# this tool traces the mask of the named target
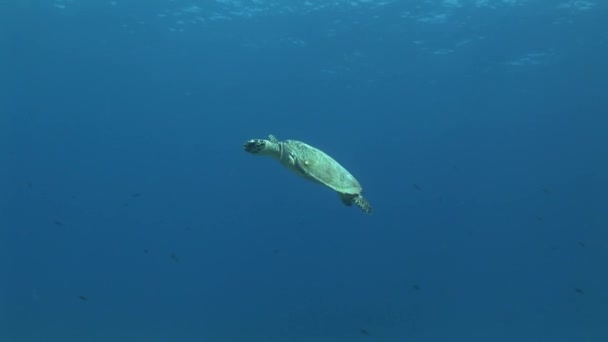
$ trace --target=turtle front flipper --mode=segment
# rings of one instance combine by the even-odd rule
[[[313,180],[315,178],[311,178],[310,174],[307,168],[309,164],[307,161],[302,161],[292,154],[289,155],[289,160],[290,162],[294,167],[296,171],[306,178]]]

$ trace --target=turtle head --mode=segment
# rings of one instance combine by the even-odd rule
[[[270,140],[262,139],[252,139],[247,141],[246,141],[243,147],[246,152],[257,155],[265,155],[269,156],[280,159],[281,149],[281,143]]]
[[[266,148],[266,143],[267,141],[263,139],[251,139],[253,140],[248,140],[243,146],[244,150],[247,152],[254,154],[258,154]]]

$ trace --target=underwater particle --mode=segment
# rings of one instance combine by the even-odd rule
[[[278,249],[274,249],[273,252],[274,255],[276,255],[280,254],[280,250]]]
[[[147,249],[145,249],[143,250],[144,254],[148,254],[149,252],[149,250]]]
[[[179,260],[177,256],[173,251],[170,256],[170,257],[175,263],[179,263]]]
[[[85,296],[81,295],[77,297],[82,301],[88,301],[88,298]]]
[[[417,284],[413,284],[411,287],[412,289],[417,291],[421,290],[420,286]]]
[[[133,193],[131,196],[131,197],[136,198],[140,197],[142,195],[139,193]]]
[[[54,224],[58,226],[62,226],[63,224],[63,222],[59,220],[54,220]]]
[[[421,188],[418,184],[414,183],[413,186],[415,190],[420,191],[421,191]]]
[[[585,294],[584,293],[584,291],[580,288],[575,288],[575,292],[581,295]]]
[[[537,221],[541,223],[544,221],[543,217],[541,216],[536,216]]]
[[[550,195],[552,192],[552,190],[551,189],[547,187],[543,187],[543,189],[542,189],[544,194],[546,195]]]
[[[359,332],[364,335],[369,335],[369,332],[365,329],[359,329]]]

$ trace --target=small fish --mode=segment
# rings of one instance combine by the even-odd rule
[[[421,191],[421,188],[418,184],[414,183],[413,186],[417,191]]]
[[[274,255],[276,255],[280,254],[280,250],[278,249],[274,249],[273,252]]]
[[[578,244],[579,246],[584,248],[585,246],[586,248],[586,243],[583,241],[579,241]]]
[[[62,226],[63,224],[63,222],[59,220],[54,220],[54,224],[58,226]]]
[[[364,335],[369,335],[369,332],[365,329],[359,329],[359,332]]]
[[[143,250],[144,254],[148,254],[149,252],[149,250],[147,249],[145,249]]]
[[[576,293],[577,293],[581,295],[585,294],[584,293],[584,291],[583,290],[579,288],[575,288]]]
[[[415,284],[413,286],[412,284],[412,289],[413,289],[417,291],[419,291],[421,289],[419,285]]]
[[[170,258],[171,256],[171,258],[175,263],[179,263],[179,260],[176,254],[175,253],[171,253]]]
[[[85,296],[81,295],[77,297],[82,301],[88,301],[88,298]]]
[[[140,197],[142,195],[139,193],[133,193],[131,196],[131,197],[136,198]]]
[[[542,216],[536,216],[537,221],[541,222],[541,224],[544,220]]]
[[[544,186],[543,191],[546,195],[550,195],[552,192],[552,190],[550,188],[546,187],[545,188]]]

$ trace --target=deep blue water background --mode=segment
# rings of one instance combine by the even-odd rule
[[[490,9],[467,6],[450,10],[450,20],[433,24],[398,15],[409,10],[446,11],[440,2],[392,4],[382,8],[336,8],[303,13],[282,13],[204,22],[175,33],[158,14],[174,2],[156,1],[109,4],[96,2],[54,7],[45,1],[0,2],[0,342],[75,341],[608,341],[608,115],[608,11],[601,3],[590,10],[558,10],[550,0]],[[343,206],[333,192],[295,177],[274,162],[243,153],[242,142],[271,133],[282,139],[301,139],[332,154],[360,180],[375,211],[371,216]],[[200,2],[202,8],[219,4]]]

